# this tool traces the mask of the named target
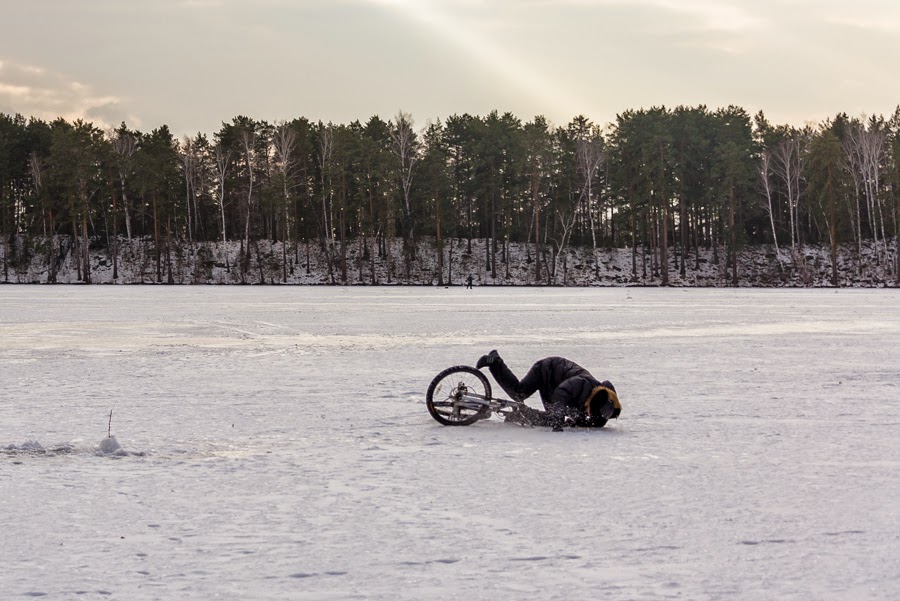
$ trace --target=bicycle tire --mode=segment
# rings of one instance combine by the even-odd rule
[[[484,396],[487,400],[491,400],[491,387],[487,378],[482,372],[471,366],[461,365],[448,368],[436,375],[429,385],[426,395],[426,405],[431,416],[441,424],[449,426],[467,426],[490,416],[490,409],[477,411],[472,409],[455,407],[451,396],[452,391],[458,391],[462,386],[466,389],[470,388],[477,394]],[[441,397],[445,392],[447,397]],[[449,384],[449,390],[445,388]]]

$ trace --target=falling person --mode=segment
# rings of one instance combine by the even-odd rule
[[[479,359],[476,365],[478,369],[488,367],[492,375],[502,388],[513,400],[521,402],[538,390],[544,407],[542,411],[523,405],[506,417],[507,421],[529,425],[550,426],[555,430],[561,430],[564,425],[582,427],[603,427],[609,419],[617,419],[622,410],[614,385],[607,380],[599,381],[589,371],[570,360],[556,356],[544,358],[535,363],[520,381],[507,366],[495,349]]]

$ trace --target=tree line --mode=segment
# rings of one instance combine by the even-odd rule
[[[409,113],[340,125],[301,119],[272,123],[238,115],[210,136],[204,133],[177,139],[165,125],[144,133],[122,125],[107,132],[84,120],[44,120],[0,113],[0,215],[5,277],[16,262],[45,254],[50,282],[63,254],[78,256],[78,278],[90,283],[90,249],[107,246],[115,262],[119,240],[143,239],[155,252],[157,281],[171,280],[171,252],[200,243],[240,241],[240,260],[228,269],[249,270],[260,240],[280,241],[285,270],[314,245],[326,254],[330,280],[348,282],[348,247],[356,244],[358,268],[374,275],[376,259],[401,281],[420,252],[436,252],[441,274],[445,247],[451,239],[471,254],[473,239],[488,239],[483,258],[486,271],[494,276],[510,242],[526,243],[535,281],[554,281],[571,247],[632,249],[632,273],[657,277],[666,285],[670,272],[699,268],[700,249],[711,249],[715,261],[723,261],[732,284],[739,282],[737,254],[744,245],[772,244],[777,264],[801,260],[803,245],[830,245],[833,280],[837,284],[837,248],[849,245],[861,253],[864,242],[876,250],[876,259],[900,278],[900,261],[887,242],[900,238],[900,107],[892,116],[858,119],[842,113],[815,126],[772,125],[762,112],[752,117],[741,108],[676,107],[627,110],[603,127],[580,115],[564,126],[554,126],[541,116],[525,122],[511,114],[455,115],[417,129]]]

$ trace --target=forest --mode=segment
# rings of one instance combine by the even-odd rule
[[[510,244],[525,245],[534,282],[555,282],[572,249],[630,249],[632,273],[652,273],[666,286],[670,275],[699,267],[701,249],[721,261],[730,286],[740,283],[738,253],[747,246],[772,245],[772,262],[794,262],[808,245],[829,248],[833,283],[838,283],[838,248],[873,249],[875,260],[900,284],[900,259],[895,249],[900,233],[900,106],[893,115],[856,118],[843,114],[804,128],[771,123],[761,111],[753,116],[740,108],[677,107],[627,110],[603,127],[581,116],[560,127],[539,116],[526,123],[510,113],[492,112],[486,116],[456,115],[418,127],[403,110],[387,121],[375,115],[364,123],[334,124],[301,119],[272,123],[238,115],[214,133],[176,138],[165,124],[146,133],[122,125],[106,131],[85,120],[44,120],[0,113],[0,225],[4,282],[20,264],[41,260],[52,283],[63,258],[73,256],[80,282],[91,283],[90,251],[102,247],[112,258],[115,271],[119,244],[142,242],[153,257],[156,282],[171,282],[172,253],[211,243],[240,243],[239,257],[226,268],[248,274],[259,259],[259,242],[278,242],[286,281],[288,264],[309,263],[310,246],[325,257],[330,283],[348,283],[348,269],[375,275],[376,261],[400,282],[427,247],[437,258],[438,283],[443,277],[444,246],[453,241],[469,255],[476,239],[486,273],[495,276]]]

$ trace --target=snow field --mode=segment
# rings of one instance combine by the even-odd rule
[[[0,286],[0,375],[6,399],[0,406],[0,529],[6,542],[0,584],[4,598],[251,599],[894,599],[900,596],[900,409],[900,371],[896,367],[900,317],[895,293],[882,290],[463,289],[459,288],[68,287]],[[532,429],[509,426],[495,419],[464,428],[440,427],[426,412],[423,393],[434,374],[452,364],[471,363],[494,347],[520,376],[540,356],[563,354],[617,384],[624,405],[622,418],[601,431]],[[112,409],[112,432],[128,456],[98,454]]]

